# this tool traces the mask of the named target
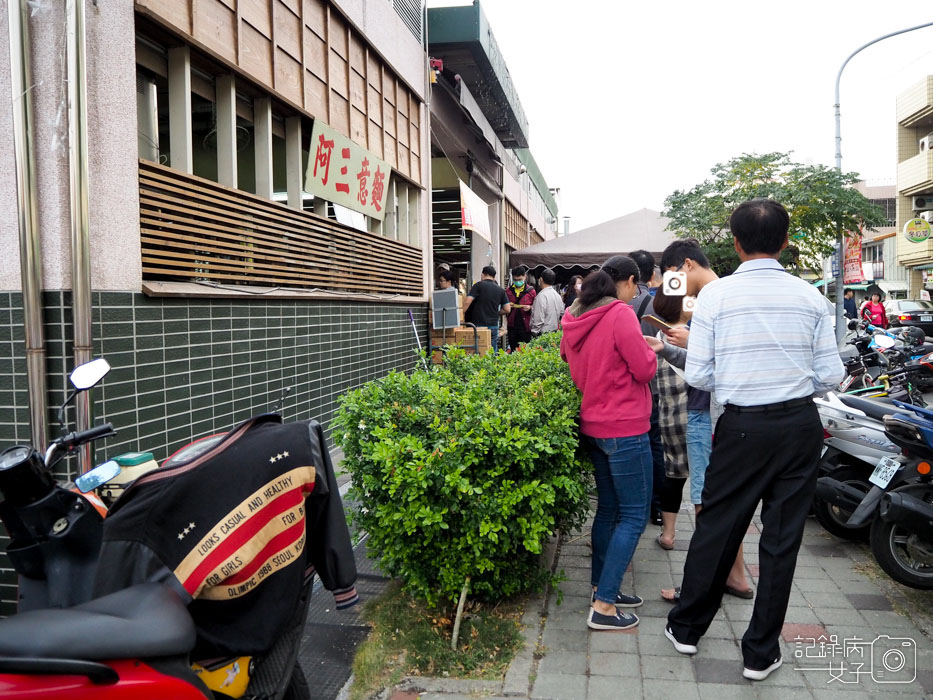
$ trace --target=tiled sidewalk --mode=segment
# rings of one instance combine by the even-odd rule
[[[933,698],[933,647],[929,614],[933,614],[933,593],[928,593],[928,606],[912,604],[914,617],[895,612],[888,591],[898,603],[897,585],[867,575],[865,547],[836,539],[825,533],[816,521],[809,520],[800,554],[782,642],[784,666],[761,683],[743,680],[740,641],[755,602],[728,596],[693,658],[678,654],[662,634],[670,604],[660,599],[660,589],[679,584],[693,523],[692,509],[679,515],[675,551],[664,551],[655,543],[658,527],[648,525],[623,584],[623,591],[643,596],[645,604],[636,610],[641,622],[632,632],[591,632],[585,627],[590,597],[589,574],[590,554],[588,529],[567,538],[560,549],[557,569],[566,572],[561,605],[554,590],[525,616],[527,648],[514,661],[504,683],[418,679],[418,687],[396,697],[426,700],[457,700],[480,697],[524,697],[533,700],[587,700],[644,698],[662,700],[731,700],[735,698],[775,699],[858,700],[880,692],[894,700]],[[898,647],[908,664],[900,675],[888,673],[885,683],[871,677],[883,668],[881,653],[903,643],[882,638],[874,644],[874,660],[870,643],[882,634],[908,645]],[[752,584],[757,585],[757,546],[760,521],[756,520],[746,537],[745,556]],[[794,643],[795,638],[829,641],[834,634],[840,646],[847,640],[863,651],[835,649],[812,642]],[[912,682],[890,682],[912,677],[914,663],[918,673]],[[899,658],[897,651],[887,657],[891,668]]]

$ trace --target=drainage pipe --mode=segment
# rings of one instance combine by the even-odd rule
[[[93,356],[88,184],[88,176],[85,8],[84,0],[70,0],[66,23],[68,94],[70,209],[72,236],[72,298],[74,365],[77,366],[91,360]],[[91,391],[79,393],[76,399],[76,430],[86,431],[92,423]],[[80,448],[78,464],[80,473],[85,473],[93,467],[92,443],[88,443]]]
[[[29,11],[27,0],[9,0],[8,7],[12,100],[12,114],[20,253],[28,392],[31,436],[33,447],[44,452],[47,439],[46,353],[42,321],[42,286],[41,249],[38,225],[38,210],[33,125],[31,46],[29,27]]]

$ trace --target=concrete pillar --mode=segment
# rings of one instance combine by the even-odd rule
[[[304,175],[302,167],[302,117],[294,116],[286,118],[286,174],[288,198],[287,202],[289,207],[300,210],[302,206],[302,195]]]
[[[191,85],[190,72],[190,52],[187,46],[169,48],[168,59],[170,158],[170,164],[172,168],[188,173],[193,173],[192,132]]]
[[[265,97],[254,100],[253,108],[254,118],[255,153],[255,172],[256,194],[269,199],[273,197],[273,167],[271,98]]]
[[[217,170],[219,183],[229,187],[237,188],[237,145],[236,112],[236,96],[235,79],[233,75],[225,75],[217,77],[215,86],[216,102]]]

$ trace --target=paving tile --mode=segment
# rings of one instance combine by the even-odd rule
[[[722,683],[699,683],[698,687],[701,700],[757,700],[757,693],[755,687],[742,678],[742,685],[726,685]]]
[[[783,626],[781,636],[786,642],[794,642],[795,639],[800,638],[806,640],[812,639],[817,640],[823,638],[828,641],[830,636],[822,625],[814,624],[805,624],[785,623]]]
[[[641,668],[639,655],[631,653],[603,652],[591,652],[589,663],[589,672],[591,676],[607,676],[633,678],[641,678]]]
[[[833,608],[819,608],[817,614],[824,626],[866,626],[865,618],[856,610],[851,608],[847,609]]]
[[[890,611],[894,609],[890,602],[884,595],[873,594],[848,593],[845,596],[857,610],[867,610]]]
[[[587,682],[586,675],[556,674],[545,674],[539,673],[535,680],[531,695],[532,700],[580,700],[585,697]]]
[[[681,654],[676,657],[647,655],[642,654],[641,658],[642,678],[649,679],[695,682],[695,677],[692,659]]]
[[[556,650],[548,653],[539,661],[538,672],[542,674],[585,674],[587,666],[587,656],[586,652],[567,651],[557,651]]]
[[[813,609],[809,607],[793,607],[789,606],[786,612],[785,621],[790,623],[815,624],[820,624],[821,620]]]
[[[802,595],[810,605],[819,610],[826,609],[845,609],[849,610],[853,609],[853,604],[847,595],[843,594],[816,592],[818,591],[807,591],[802,593]]]
[[[821,577],[812,579],[804,578],[795,578],[794,585],[801,591],[805,593],[809,591],[814,592],[830,593],[841,594],[839,586],[823,573]]]
[[[739,684],[744,685],[748,683],[742,676],[743,667],[740,658],[725,659],[708,657],[707,647],[704,645],[702,658],[697,657],[694,662],[694,670],[697,682],[702,687],[706,684]]]
[[[639,635],[636,631],[628,633],[588,632],[590,653],[603,652],[629,653],[634,654],[638,654],[638,645]]]
[[[741,662],[742,657],[740,645],[738,641],[733,639],[723,639],[711,638],[707,634],[701,641],[703,659],[709,658],[728,659]]]
[[[882,634],[890,634],[895,637],[895,632],[905,630],[917,632],[916,626],[906,617],[892,611],[865,610],[860,612],[868,624],[870,629],[877,631]]]
[[[643,700],[699,700],[699,694],[696,683],[692,681],[674,681],[647,679],[643,681]]]
[[[812,700],[813,696],[810,690],[806,688],[766,687],[758,687],[757,690],[759,700]],[[768,683],[772,680],[773,676],[764,681],[761,685]]]
[[[589,633],[587,629],[575,630],[563,630],[549,629],[546,627],[541,640],[541,644],[549,651],[569,651],[586,652],[588,648],[589,638]]]
[[[703,639],[712,638],[733,640],[737,639],[735,633],[731,626],[728,622],[720,620],[714,620],[710,625]]]
[[[638,678],[626,678],[622,680],[616,678],[597,676],[591,676],[587,688],[586,700],[619,700],[619,698],[637,698],[642,697],[642,680]]]
[[[800,579],[824,579],[826,575],[825,571],[818,565],[811,566],[798,564],[796,567],[794,576],[795,580]]]
[[[803,547],[807,553],[817,557],[843,557],[847,558],[847,555],[842,547],[834,545],[812,544],[805,544]]]

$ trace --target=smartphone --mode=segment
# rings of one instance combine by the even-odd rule
[[[673,330],[672,326],[664,321],[652,315],[646,315],[642,317],[642,321],[646,322],[655,327],[661,330]]]

